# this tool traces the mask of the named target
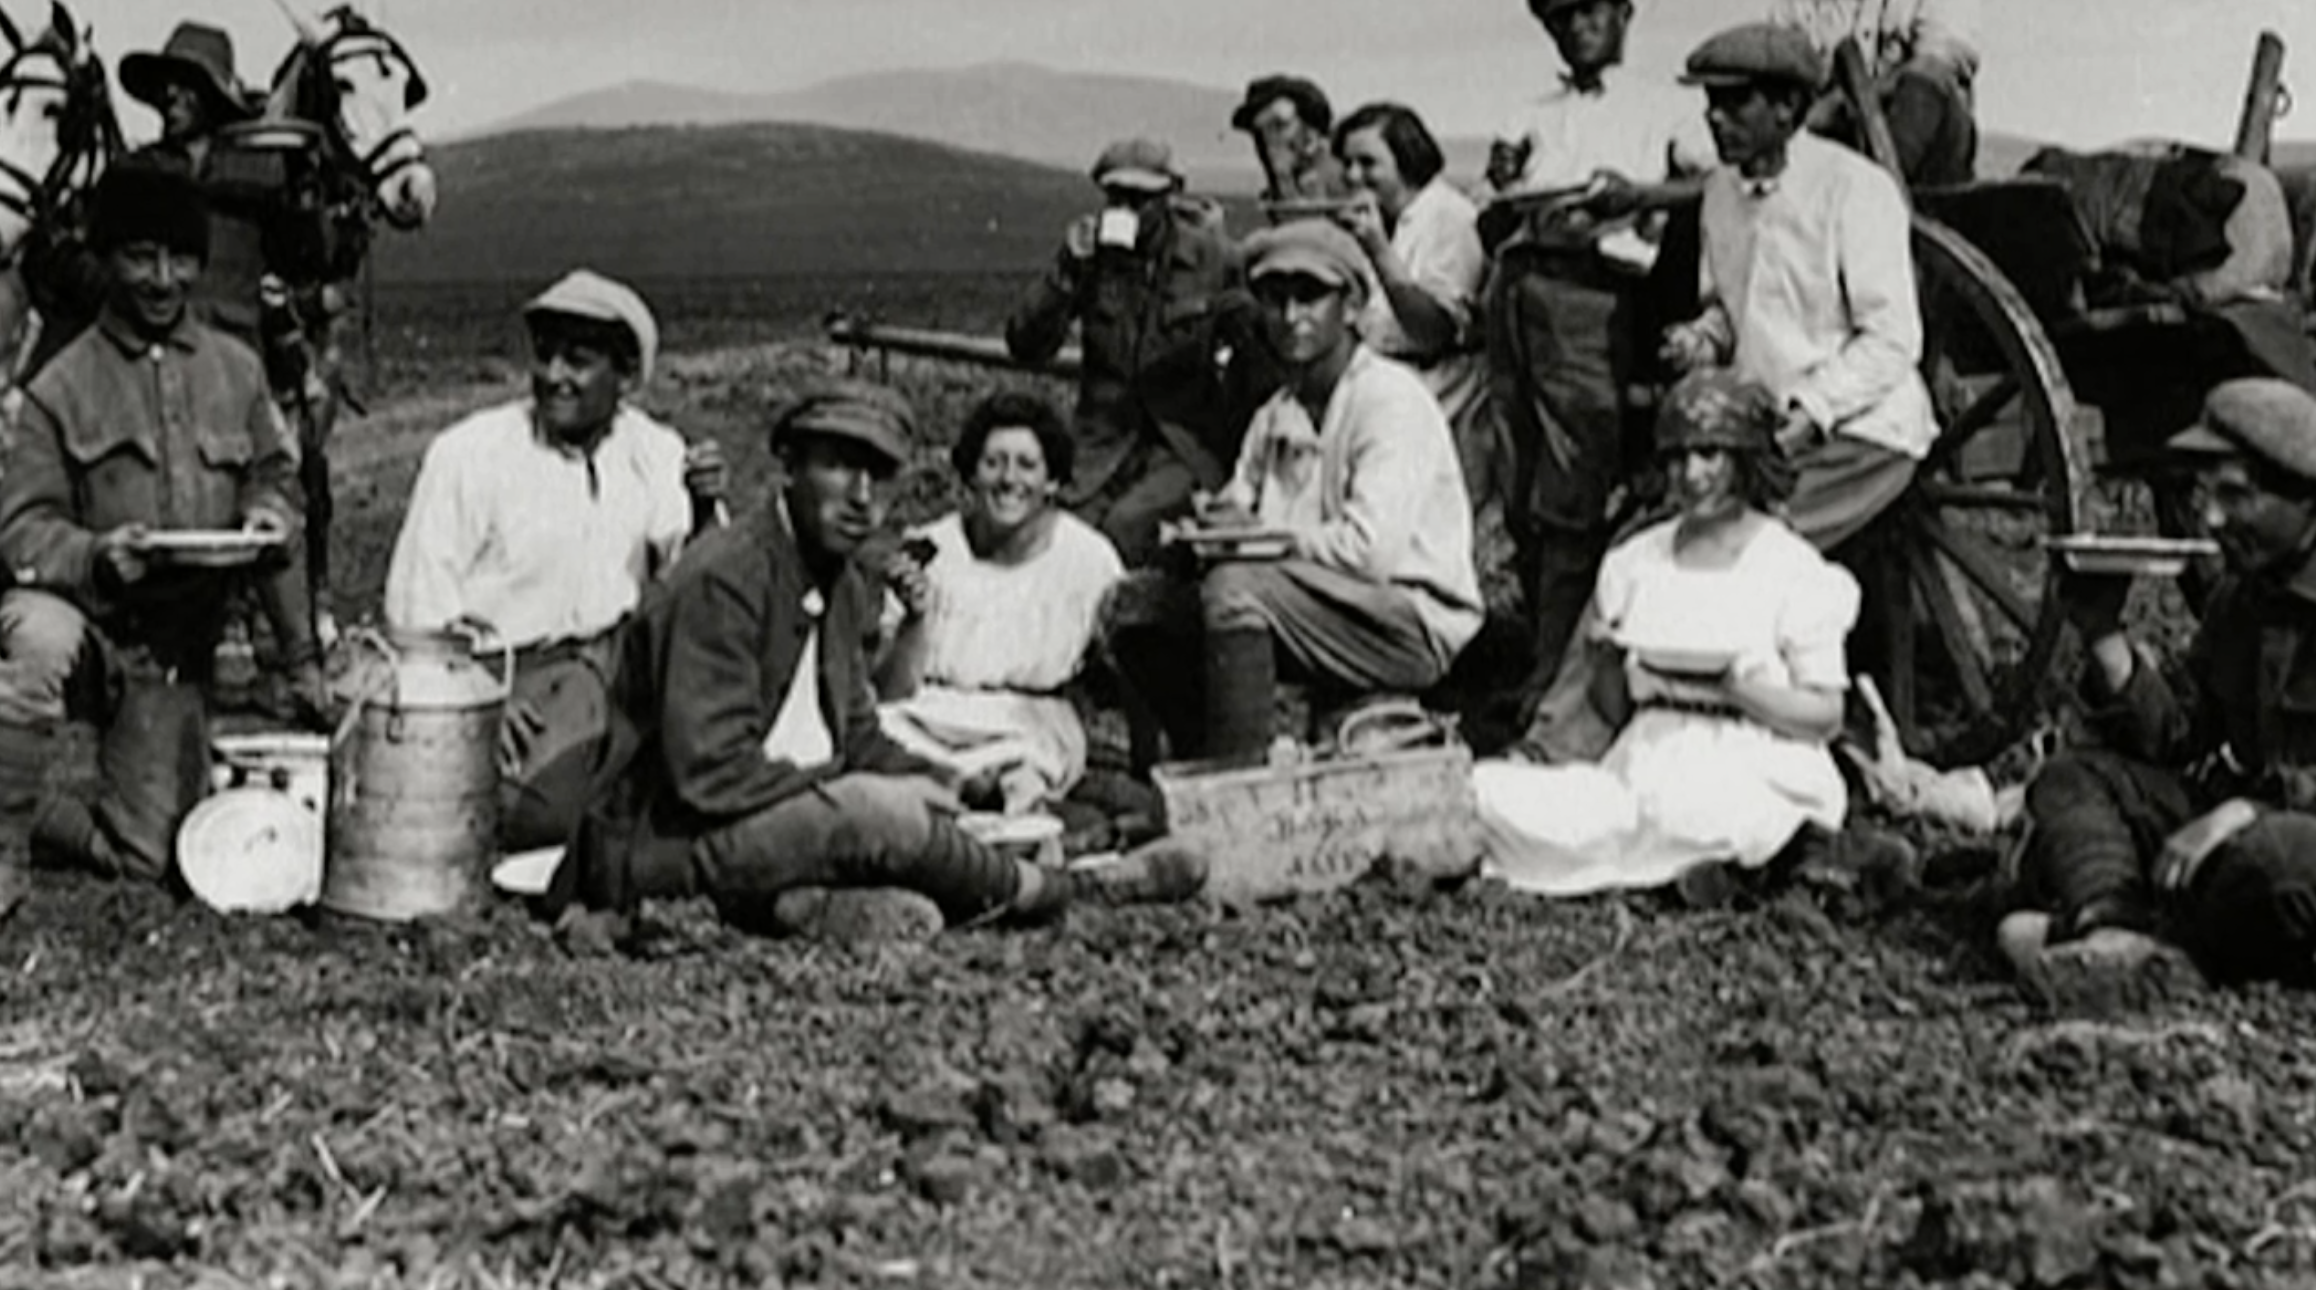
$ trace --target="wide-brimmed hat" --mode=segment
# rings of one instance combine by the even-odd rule
[[[658,329],[653,315],[643,298],[628,286],[582,267],[569,273],[523,306],[522,313],[527,322],[545,314],[620,325],[634,338],[638,361],[636,377],[639,384],[650,380],[658,346]]]
[[[220,120],[245,119],[255,114],[235,70],[234,51],[230,35],[220,28],[187,21],[176,26],[159,52],[135,51],[122,58],[118,73],[125,92],[158,110],[165,106],[164,86],[171,80],[183,80],[198,87],[209,99]]]

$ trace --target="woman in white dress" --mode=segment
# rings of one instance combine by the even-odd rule
[[[889,567],[888,640],[876,672],[884,727],[898,742],[975,780],[994,780],[1008,813],[1025,813],[1066,794],[1085,772],[1086,734],[1065,687],[1078,677],[1093,640],[1103,602],[1124,573],[1120,558],[1106,536],[1052,503],[1073,467],[1073,442],[1059,413],[1043,399],[1015,391],[986,397],[969,415],[950,458],[969,488],[967,507],[914,530]]]
[[[1673,390],[1661,412],[1656,440],[1680,514],[1632,535],[1608,554],[1596,587],[1594,647],[1608,656],[1596,671],[1593,702],[1619,734],[1598,764],[1551,767],[1487,762],[1475,770],[1492,869],[1516,887],[1556,895],[1662,885],[1705,863],[1764,866],[1806,827],[1839,830],[1848,796],[1829,746],[1840,726],[1847,683],[1843,644],[1860,608],[1857,584],[1772,514],[1791,487],[1792,473],[1775,441],[1780,412],[1766,390],[1717,370],[1690,377]]]
[[[1486,500],[1499,455],[1498,432],[1490,411],[1485,363],[1479,346],[1476,312],[1488,266],[1474,204],[1444,176],[1444,153],[1419,116],[1406,106],[1387,102],[1364,105],[1342,120],[1334,135],[1335,151],[1358,200],[1339,218],[1366,250],[1375,283],[1357,327],[1367,347],[1417,369],[1447,414],[1474,507]]]

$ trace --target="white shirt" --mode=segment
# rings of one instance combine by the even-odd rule
[[[1965,81],[1974,78],[1980,61],[1979,38],[1982,25],[1981,0],[1771,0],[1770,21],[1803,29],[1820,51],[1829,55],[1844,39],[1855,37],[1872,70],[1879,72],[1895,68],[1917,58],[1943,62],[1957,69]]]
[[[390,625],[433,630],[464,616],[481,619],[515,647],[598,635],[634,608],[651,576],[671,564],[692,524],[684,476],[685,442],[676,431],[625,407],[591,455],[550,445],[535,428],[531,403],[524,399],[476,413],[442,433],[426,450],[390,563],[383,606]]]
[[[1453,317],[1459,337],[1468,335],[1488,265],[1486,252],[1477,229],[1477,210],[1469,199],[1443,177],[1436,177],[1414,195],[1399,215],[1390,243],[1411,280]],[[1441,356],[1421,349],[1401,325],[1388,296],[1379,289],[1371,290],[1360,323],[1361,338],[1379,353],[1423,364]]]
[[[1933,410],[1917,369],[1924,341],[1910,243],[1911,219],[1903,196],[1890,174],[1844,147],[1802,133],[1790,140],[1786,170],[1769,181],[1750,181],[1726,166],[1708,176],[1703,200],[1701,284],[1708,322],[1742,374],[1765,385],[1786,405],[1799,405],[1821,429],[1862,439],[1920,459],[1938,435]]]
[[[803,770],[826,764],[836,757],[835,742],[822,709],[819,663],[821,601],[816,591],[808,595],[805,607],[815,620],[807,634],[786,694],[761,747],[768,762],[787,762]]]
[[[1702,173],[1718,159],[1706,122],[1703,93],[1609,67],[1597,92],[1581,91],[1565,78],[1555,89],[1521,108],[1497,136],[1504,143],[1528,145],[1527,165],[1508,192],[1541,191],[1582,186],[1598,171],[1608,170],[1640,184],[1661,182],[1680,174]]]
[[[1332,392],[1320,424],[1316,428],[1290,389],[1277,392],[1256,412],[1242,445],[1231,488],[1249,500],[1261,524],[1294,533],[1296,556],[1380,584],[1394,585],[1413,593],[1419,616],[1444,656],[1451,656],[1478,633],[1483,608],[1473,557],[1471,513],[1462,471],[1444,413],[1415,372],[1360,345]]]

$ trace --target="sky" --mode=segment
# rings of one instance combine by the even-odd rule
[[[417,123],[431,137],[463,134],[569,94],[643,78],[738,91],[791,89],[854,72],[1020,59],[1066,69],[1151,75],[1235,88],[1253,76],[1290,67],[1316,77],[1341,104],[1392,96],[1416,106],[1440,134],[1487,134],[1555,74],[1553,51],[1519,0],[941,0],[363,0],[362,7],[405,41],[437,90]],[[2316,0],[1982,0],[1988,16],[1978,110],[1986,127],[2083,147],[2154,135],[2225,147],[2231,141],[2257,32],[2274,28],[2298,54],[2308,103],[2278,127],[2279,138],[2316,139]],[[178,19],[197,16],[234,34],[244,79],[263,81],[289,45],[291,26],[271,0],[71,0],[109,62],[134,49],[157,47]],[[1759,15],[1768,0],[1639,0],[1631,64],[1671,76],[1688,49],[1712,31]],[[152,114],[130,103],[123,114],[133,138],[153,132]],[[0,0],[12,15],[46,14],[45,0]],[[286,0],[313,14],[314,0]]]

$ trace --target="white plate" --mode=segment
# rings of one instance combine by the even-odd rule
[[[189,889],[204,903],[222,912],[280,913],[317,899],[322,886],[324,846],[323,821],[286,793],[266,788],[247,787],[226,790],[198,803],[181,828],[177,842],[179,868]]]
[[[518,853],[505,857],[492,869],[491,880],[496,888],[514,895],[537,896],[545,894],[550,887],[565,850],[562,846],[551,846]]]
[[[149,533],[138,548],[149,556],[166,563],[204,567],[231,567],[248,564],[285,545],[287,535],[239,530],[179,530]]]
[[[1628,647],[1642,665],[1656,672],[1674,676],[1704,678],[1718,677],[1726,673],[1735,660],[1736,651],[1664,646],[1632,645]]]
[[[2046,546],[2058,554],[2069,569],[2081,574],[2123,576],[2175,577],[2184,572],[2191,560],[2216,556],[2221,552],[2217,543],[2209,539],[2188,539],[2153,536],[2130,536],[2075,534],[2046,540]]]
[[[1257,561],[1284,559],[1293,552],[1293,535],[1276,530],[1255,528],[1213,529],[1183,529],[1178,538],[1202,558]]]
[[[979,840],[994,846],[1035,846],[1060,837],[1065,833],[1063,823],[1058,817],[1042,813],[1008,815],[992,812],[975,812],[959,817],[958,824],[962,830]]]

